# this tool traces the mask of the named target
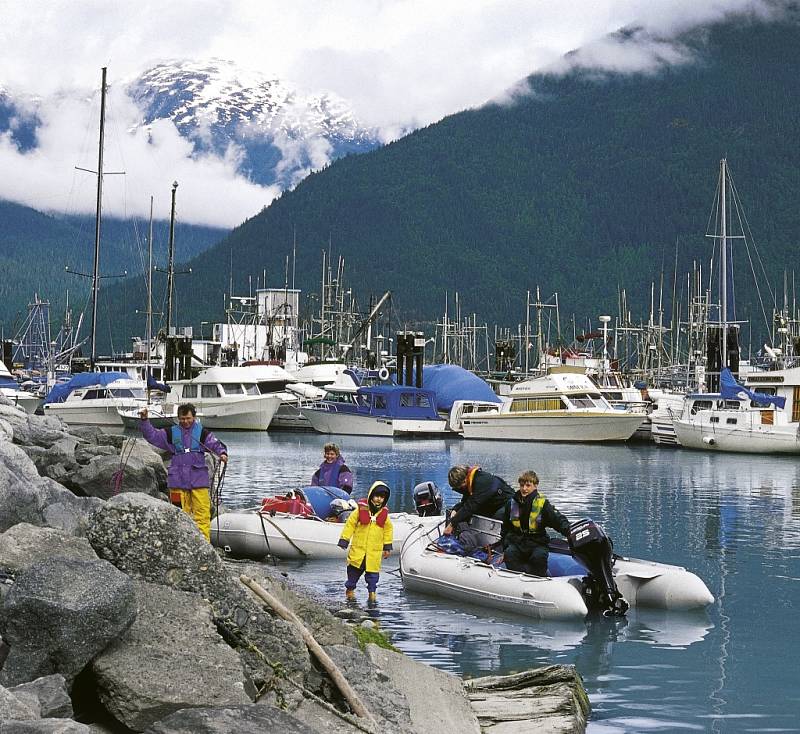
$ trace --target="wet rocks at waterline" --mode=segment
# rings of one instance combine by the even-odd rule
[[[125,439],[90,429],[71,431],[57,419],[32,416],[0,401],[0,732],[143,731],[164,734],[183,732],[325,732],[389,731],[402,733],[429,732],[431,721],[457,721],[459,731],[479,733],[479,723],[459,679],[370,644],[362,651],[355,630],[274,571],[260,564],[248,564],[246,573],[299,617],[306,631],[278,616],[238,580],[242,567],[224,560],[204,539],[190,517],[166,501],[166,475],[161,457],[142,441],[123,447]],[[363,704],[370,718],[355,718],[345,691],[311,653],[303,635],[311,633]],[[429,688],[448,692],[431,698]],[[426,691],[411,684],[424,678]]]

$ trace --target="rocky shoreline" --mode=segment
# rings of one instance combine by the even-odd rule
[[[166,501],[166,473],[161,456],[141,440],[135,442],[91,428],[69,429],[57,418],[31,416],[0,399],[0,734],[97,732],[186,734],[282,730],[283,734],[374,731],[423,734],[444,727],[461,732],[583,731],[589,705],[575,669],[554,665],[555,676],[511,682],[472,681],[467,689],[460,679],[372,643],[361,646],[352,618],[348,623],[266,564],[225,561],[202,537],[190,517]],[[532,724],[531,712],[514,705],[511,690],[528,690],[520,699],[531,699],[530,685],[553,694],[548,716]],[[355,716],[335,678],[308,649],[311,636],[364,705],[366,716]],[[295,623],[282,619],[239,579],[248,576],[300,619],[307,638]]]

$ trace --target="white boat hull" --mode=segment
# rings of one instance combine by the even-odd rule
[[[677,438],[682,446],[689,448],[715,451],[764,454],[769,453],[800,453],[800,428],[798,424],[737,426],[728,426],[722,423],[713,425],[698,421],[686,421],[682,419],[674,419],[673,424]]]
[[[394,419],[386,417],[366,416],[349,413],[341,413],[310,408],[302,408],[301,412],[315,431],[325,434],[377,436],[443,436],[446,432],[446,421],[438,419]]]
[[[555,416],[552,411],[539,413],[508,413],[486,414],[474,418],[468,417],[463,418],[463,438],[528,441],[577,442],[599,442],[624,441],[630,438],[645,418],[644,414],[613,411],[595,413],[585,412],[565,412]]]
[[[278,397],[265,395],[239,398],[227,398],[222,400],[197,398],[191,401],[195,406],[199,414],[203,416],[201,420],[203,426],[211,430],[248,430],[259,431],[268,429],[275,414],[282,402]],[[165,404],[165,411],[169,411],[173,408],[174,404]]]
[[[70,425],[93,425],[123,427],[123,421],[119,411],[138,411],[145,407],[145,401],[129,400],[125,401],[99,400],[88,400],[69,402],[44,404],[45,415],[56,415]]]
[[[225,513],[213,519],[211,525],[211,542],[237,556],[259,559],[269,555],[286,559],[344,559],[347,553],[337,545],[345,524],[336,522],[329,522],[283,513],[270,514],[251,511]],[[421,527],[429,529],[443,521],[443,517],[422,517],[405,513],[390,513],[394,533],[393,553],[397,553],[405,540],[414,529]]]
[[[581,619],[589,613],[581,591],[581,576],[538,577],[494,567],[475,559],[429,550],[428,546],[436,534],[421,528],[411,533],[401,550],[400,567],[403,584],[407,589],[518,613],[538,619]],[[612,571],[619,590],[632,607],[647,607],[668,610],[685,610],[703,608],[715,600],[701,579],[683,568],[634,559],[617,559]]]

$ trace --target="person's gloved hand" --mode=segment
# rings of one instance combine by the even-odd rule
[[[348,542],[347,540],[342,538],[338,542],[338,546],[341,548],[346,550],[348,546]]]

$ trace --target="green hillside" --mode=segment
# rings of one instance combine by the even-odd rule
[[[342,159],[306,180],[191,262],[195,274],[180,284],[181,322],[218,321],[231,273],[239,293],[266,270],[269,283],[280,285],[295,231],[298,245],[297,286],[306,291],[318,290],[322,249],[345,257],[347,280],[365,303],[369,294],[392,289],[398,314],[409,322],[431,320],[442,312],[446,293],[459,292],[464,313],[476,312],[480,320],[514,326],[525,319],[525,291],[540,286],[543,296],[558,291],[564,322],[574,313],[581,320],[616,310],[618,288],[625,288],[636,315],[646,316],[651,282],[662,276],[671,285],[676,240],[681,274],[696,260],[706,264],[712,248],[704,235],[715,190],[719,159],[727,157],[763,259],[774,285],[797,267],[796,240],[800,227],[800,108],[796,96],[800,67],[800,27],[795,17],[771,24],[739,17],[680,39],[694,50],[694,62],[647,74],[622,75],[575,72],[565,76],[533,75],[529,80],[533,93],[505,106],[493,105],[456,114],[374,152]],[[746,265],[737,270],[736,296],[739,319],[754,314],[755,297]],[[120,289],[128,305],[136,294]]]
[[[91,286],[90,280],[65,273],[65,267],[84,273],[92,273],[95,231],[94,217],[53,217],[21,205],[0,201],[0,323],[6,337],[13,335],[25,317],[27,305],[36,293],[41,299],[50,301],[54,328],[59,325],[69,290],[69,301],[74,310],[81,310],[87,301]],[[102,274],[141,273],[146,270],[147,222],[103,219],[101,266]],[[181,261],[190,259],[226,234],[226,230],[178,224],[176,228],[177,258]],[[154,226],[154,258],[158,265],[165,266],[168,237],[168,223],[158,221]],[[114,297],[121,280],[103,280],[104,298],[111,297],[111,309],[137,308],[140,297],[128,286],[120,291],[124,295],[135,294],[136,306],[124,301],[118,304]],[[136,280],[136,287],[141,289],[144,278],[140,275]],[[107,321],[106,338],[111,334],[111,321]]]

